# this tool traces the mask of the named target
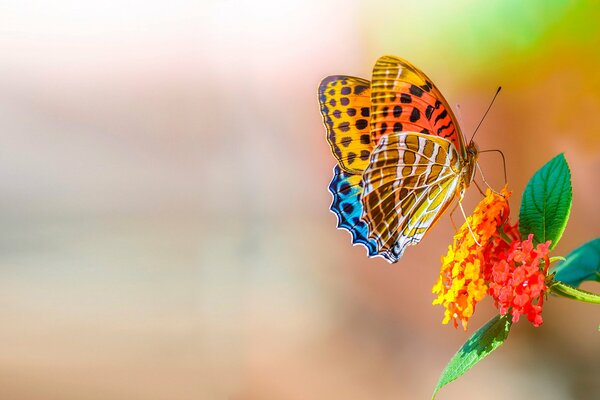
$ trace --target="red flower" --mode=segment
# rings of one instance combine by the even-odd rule
[[[522,239],[519,232],[518,223],[511,225],[509,221],[506,221],[503,225],[499,226],[497,230],[491,238],[490,241],[484,250],[484,255],[486,262],[486,266],[497,261],[503,257],[508,250],[511,243],[515,241],[519,241]],[[485,276],[489,281],[489,277]]]
[[[544,295],[546,288],[545,279],[549,264],[548,256],[550,241],[533,247],[533,236],[531,233],[526,241],[514,240],[506,250],[502,249],[493,254],[494,261],[487,265],[484,271],[488,285],[488,294],[493,297],[501,315],[505,315],[510,312],[515,323],[519,320],[520,315],[525,315],[532,324],[537,327],[543,322],[541,314]]]
[[[457,232],[446,256],[442,257],[442,265],[439,278],[432,291],[439,296],[432,302],[445,307],[443,323],[452,322],[456,328],[460,322],[465,330],[478,302],[487,294],[493,297],[501,315],[511,314],[514,323],[519,320],[520,315],[526,315],[535,327],[543,323],[541,313],[546,287],[545,280],[549,264],[548,252],[550,242],[533,246],[533,235],[522,241],[517,224],[511,225],[508,221],[510,211],[508,203],[509,192],[505,187],[500,195],[488,189],[485,197],[477,206],[474,212]]]

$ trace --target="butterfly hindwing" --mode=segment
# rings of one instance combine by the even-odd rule
[[[328,187],[333,196],[333,201],[331,205],[330,210],[335,213],[338,219],[338,228],[342,228],[348,230],[352,236],[352,243],[359,243],[365,246],[370,257],[374,256],[378,254],[376,242],[368,238],[367,225],[361,218],[363,210],[362,204],[360,200],[363,190],[362,186],[361,175],[355,174],[350,174],[342,170],[339,166],[335,166],[333,179]],[[387,254],[382,255],[387,258]]]
[[[448,139],[464,158],[465,145],[462,134],[450,107],[439,90],[424,73],[407,61],[397,57],[384,56],[379,58],[373,70],[373,75],[371,85],[371,126],[372,138],[375,145],[383,135],[405,131],[429,134]]]
[[[375,241],[379,252],[388,252],[392,261],[398,261],[407,246],[418,243],[454,199],[461,183],[460,156],[450,141],[431,135],[409,132],[401,132],[383,136],[372,153],[370,163],[363,175],[363,192],[362,196],[363,210],[362,218],[366,222],[369,239]]]
[[[372,148],[370,129],[369,123],[370,119],[370,81],[359,78],[339,75],[341,76],[329,76],[322,81],[319,87],[319,101],[325,127],[327,131],[327,139],[339,166],[345,171],[352,173],[361,173],[366,168]]]

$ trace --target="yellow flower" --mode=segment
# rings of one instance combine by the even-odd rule
[[[487,189],[485,198],[478,204],[472,216],[468,217],[455,236],[453,243],[448,249],[448,253],[442,257],[442,265],[439,279],[431,291],[439,296],[433,301],[434,305],[439,304],[445,307],[444,325],[452,320],[455,327],[461,322],[463,329],[467,329],[469,319],[473,314],[476,304],[485,297],[488,288],[484,279],[483,269],[486,261],[486,246],[492,237],[496,235],[498,227],[505,222],[509,214],[508,198],[510,194],[505,187],[500,195]]]

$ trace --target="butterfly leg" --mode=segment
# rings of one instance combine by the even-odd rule
[[[485,193],[483,192],[481,188],[474,179],[473,182],[477,188],[481,195],[485,197]]]
[[[452,209],[449,214],[450,219],[454,230],[455,234],[457,233],[458,229],[456,225],[454,220],[453,215],[460,203],[457,203]]]
[[[502,195],[501,194],[492,188],[486,180],[482,170],[478,163],[476,163],[476,166],[479,171],[483,181],[488,188],[494,193],[498,195]],[[477,184],[476,184],[479,190],[483,195],[483,193]]]
[[[475,236],[471,228],[468,220],[464,210],[462,206],[462,204],[459,200],[459,203],[458,203],[464,218],[465,218],[465,222],[476,244],[480,247],[482,247],[482,246],[478,241]]]

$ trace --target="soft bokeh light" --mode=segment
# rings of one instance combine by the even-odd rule
[[[397,266],[366,257],[365,249],[351,246],[348,233],[336,230],[327,189],[334,161],[327,145],[317,102],[316,86],[326,75],[347,74],[368,78],[376,57],[390,53],[410,60],[432,78],[453,107],[459,103],[462,129],[470,137],[498,85],[504,89],[476,137],[480,149],[501,149],[506,157],[514,211],[529,176],[550,158],[563,150],[572,169],[574,199],[571,220],[555,254],[564,254],[600,233],[598,174],[600,170],[600,125],[595,117],[600,109],[600,7],[593,1],[301,1],[178,1],[82,2],[61,0],[50,2],[3,1],[0,9],[0,182],[2,189],[0,243],[0,342],[0,397],[10,399],[349,399],[418,399],[430,396],[441,370],[468,334],[441,325],[442,308],[431,306],[431,289],[454,230],[447,216],[418,247],[411,247]],[[598,310],[590,305],[552,298],[545,305],[543,327],[535,329],[522,322],[513,331],[506,345],[440,394],[442,399],[588,399],[600,393],[599,372]],[[489,182],[502,186],[501,160],[491,154],[480,157]],[[470,325],[473,330],[494,314],[490,302],[483,301]],[[469,211],[480,197],[475,189],[468,193],[464,206]]]

